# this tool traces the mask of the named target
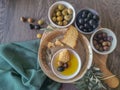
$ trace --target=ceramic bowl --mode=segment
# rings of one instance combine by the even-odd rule
[[[100,17],[98,13],[98,12],[93,9],[89,8],[84,8],[80,10],[77,14],[75,20],[75,26],[78,30],[80,32],[84,34],[91,34],[99,27],[100,23]],[[89,32],[82,31],[79,27],[80,26],[79,23],[79,18],[81,18],[81,12],[84,10],[91,12],[94,16],[95,15],[99,17],[98,24],[96,28]],[[86,22],[85,20],[84,22]],[[89,24],[89,23],[88,22],[88,24]]]
[[[74,54],[77,59],[78,65],[77,69],[76,70],[73,74],[69,75],[70,76],[66,75],[66,76],[60,73],[55,66],[55,64],[56,56],[63,50],[65,49],[61,49],[57,51],[53,56],[51,62],[51,67],[53,72],[58,78],[63,79],[69,79],[73,78],[80,72],[81,66],[81,61],[80,57],[75,51],[71,49],[66,49],[72,54]],[[72,64],[72,63],[71,62],[71,64]]]
[[[113,52],[117,45],[117,40],[116,36],[113,31],[107,28],[101,28],[99,29],[93,33],[90,39],[90,42],[91,46],[95,52],[99,54],[104,54],[102,55],[106,54],[109,54]],[[107,51],[98,51],[93,44],[93,39],[96,34],[100,32],[106,32],[108,36],[112,36],[113,40],[111,41],[111,45],[109,50]]]
[[[48,16],[49,20],[52,25],[53,26],[59,28],[64,28],[69,26],[74,22],[75,18],[75,10],[73,6],[69,3],[65,1],[57,1],[59,2],[55,2],[54,5],[53,3],[49,9],[48,14]],[[54,11],[59,4],[61,4],[67,7],[67,8],[71,8],[73,12],[73,15],[71,20],[67,25],[63,26],[58,25],[53,22],[51,18]]]

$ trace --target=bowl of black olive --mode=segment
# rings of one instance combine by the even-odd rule
[[[86,34],[91,34],[92,33],[97,29],[100,24],[100,19],[99,15],[94,9],[86,8],[87,9],[82,9],[77,13],[75,21],[75,25],[76,27],[81,33]]]
[[[104,54],[102,55],[107,54],[111,54],[109,53],[114,52],[112,51],[116,48],[117,44],[117,39],[115,33],[111,30],[107,28],[101,28],[97,30],[92,34],[92,35],[90,39],[90,42],[91,46],[95,52],[99,54]]]

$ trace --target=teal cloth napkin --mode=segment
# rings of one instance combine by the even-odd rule
[[[18,42],[6,44],[1,44],[0,47],[0,90],[58,90],[60,86],[60,84],[55,82],[51,80],[44,74],[39,66],[37,59],[38,55],[39,42],[41,42],[38,40],[31,40],[33,41]]]

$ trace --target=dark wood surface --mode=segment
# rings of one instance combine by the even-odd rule
[[[56,0],[0,0],[0,43],[5,43],[17,41],[24,41],[29,40],[36,39],[36,34],[38,33],[42,33],[39,31],[33,31],[29,30],[29,25],[24,23],[20,22],[19,18],[22,16],[29,17],[31,17],[38,20],[39,19],[44,19],[46,23],[44,26],[45,28],[49,22],[47,15],[48,11],[48,9]],[[120,15],[120,0],[65,0],[67,1],[73,5],[77,13],[81,8],[83,8],[87,7],[95,9],[100,15],[101,17],[101,27],[104,27],[109,28],[113,30],[117,36],[117,38],[118,42],[117,47],[113,53],[109,55],[107,65],[111,72],[118,76],[120,76],[120,54]],[[78,90],[71,84],[63,84],[61,88],[61,90]],[[107,90],[120,90],[118,89],[113,89],[107,88]]]

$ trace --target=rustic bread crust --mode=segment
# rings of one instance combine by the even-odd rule
[[[63,39],[62,40],[63,43],[71,47],[71,48],[75,48],[75,47],[77,43],[78,33],[77,29],[73,26],[69,26],[69,27],[66,33],[65,34]]]

